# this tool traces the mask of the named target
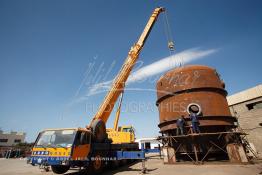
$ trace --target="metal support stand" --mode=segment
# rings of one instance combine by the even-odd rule
[[[230,132],[226,132],[204,133],[197,133],[184,135],[174,136],[163,136],[158,138],[161,140],[165,146],[163,149],[164,156],[167,158],[164,157],[164,163],[170,163],[172,164],[177,162],[175,157],[179,156],[183,158],[183,155],[186,155],[193,163],[198,164],[203,164],[206,160],[208,156],[213,154],[213,156],[218,153],[222,155],[230,157],[229,153],[227,149],[229,143],[241,144],[240,141],[241,135],[247,135],[242,132],[231,131]],[[174,161],[170,161],[170,156],[169,149],[174,149]],[[242,153],[242,157],[244,157]]]
[[[145,174],[147,170],[145,164],[146,159],[145,155],[145,151],[144,144],[141,144],[141,151],[142,151],[144,155],[144,159],[142,159],[142,165],[141,174]]]
[[[197,165],[199,163],[197,151],[196,144],[193,145],[195,156],[195,161]]]
[[[145,174],[147,171],[145,164],[146,160],[145,158],[143,161],[142,159],[142,165],[141,174]]]

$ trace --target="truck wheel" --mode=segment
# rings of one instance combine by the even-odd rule
[[[98,154],[96,154],[93,160],[90,162],[89,169],[90,174],[99,174],[103,171],[104,165],[104,161],[103,161],[101,156]]]
[[[54,173],[59,174],[63,174],[67,172],[70,168],[70,166],[58,165],[52,165],[51,168]]]

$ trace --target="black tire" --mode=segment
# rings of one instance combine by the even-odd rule
[[[67,172],[70,168],[70,166],[60,165],[52,165],[51,168],[54,173],[59,174],[63,174]]]
[[[102,173],[102,172],[104,168],[104,161],[102,160],[102,156],[100,154],[96,154],[93,158],[93,160],[92,158],[88,167],[88,173],[96,175]]]

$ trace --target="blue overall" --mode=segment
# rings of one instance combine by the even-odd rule
[[[185,120],[181,118],[179,118],[176,123],[177,127],[177,135],[181,135],[179,134],[184,135],[184,130]]]
[[[191,115],[190,113],[190,118],[192,122],[192,127],[193,133],[200,133],[199,124],[199,122],[197,114],[192,113]]]

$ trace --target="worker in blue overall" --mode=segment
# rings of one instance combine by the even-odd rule
[[[176,123],[177,127],[177,135],[181,135],[179,134],[184,135],[184,131],[185,121],[183,114],[179,119],[178,118]]]
[[[191,120],[192,123],[192,127],[193,133],[200,133],[199,124],[200,124],[198,119],[198,115],[195,113],[191,112],[189,116]]]

